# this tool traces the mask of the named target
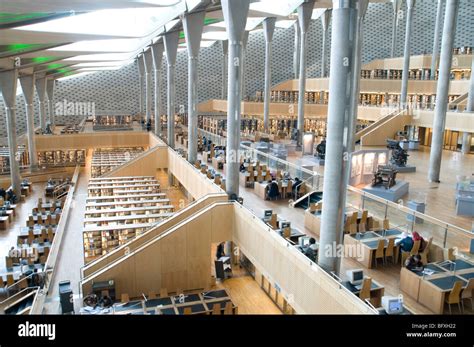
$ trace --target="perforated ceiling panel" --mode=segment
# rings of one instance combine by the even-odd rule
[[[71,79],[58,83],[54,94],[55,102],[94,102],[96,113],[137,114],[139,104],[138,69],[135,63],[118,70],[100,72]],[[364,27],[362,51],[364,63],[389,56],[391,47],[392,19],[392,5],[388,3],[369,4]],[[200,101],[221,97],[221,89],[222,51],[219,42],[210,47],[202,49],[199,57],[198,90]],[[411,46],[413,54],[431,53],[437,0],[417,0],[415,9],[413,34]],[[293,61],[294,31],[292,27],[288,29],[276,29],[273,42],[272,77],[273,85],[289,79],[293,78]],[[250,34],[245,61],[245,95],[253,96],[257,90],[263,90],[264,40],[262,31]],[[474,21],[474,2],[466,0],[461,0],[458,16],[455,47],[474,46]],[[307,78],[320,76],[322,33],[321,20],[312,21],[308,35]],[[187,55],[185,51],[180,51],[177,58],[176,71],[176,110],[187,107]],[[26,127],[24,101],[22,96],[17,96],[17,133],[24,133]],[[405,29],[405,11],[399,21],[397,41],[397,55],[402,55]],[[166,113],[166,60],[164,56],[163,60],[161,84],[162,113]],[[0,136],[5,137],[5,114],[3,101],[0,101]],[[58,122],[71,121],[71,116],[56,116]],[[38,108],[36,102],[35,107],[36,124],[38,124]],[[329,45],[330,43],[331,27],[329,27]],[[328,63],[330,57],[328,48]]]

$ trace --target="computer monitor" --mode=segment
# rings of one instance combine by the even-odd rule
[[[291,228],[291,222],[287,221],[283,221],[282,223],[281,221],[281,229]]]
[[[310,242],[310,237],[306,236],[302,236],[301,238],[300,236],[298,240],[299,246],[304,247],[305,247],[309,246]]]
[[[362,283],[363,281],[364,276],[363,269],[357,269],[353,270],[349,270],[347,271],[347,275],[349,278],[349,282],[353,285],[358,285]]]
[[[264,217],[266,218],[270,218],[272,216],[273,212],[273,210],[269,209],[265,210],[264,211]]]
[[[403,297],[384,296],[382,298],[382,306],[384,310],[385,310],[387,314],[399,314],[404,311],[403,310]]]

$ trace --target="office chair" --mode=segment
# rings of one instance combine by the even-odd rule
[[[358,234],[357,233],[357,224],[350,224],[349,227],[349,234],[352,235]]]
[[[467,285],[464,289],[461,294],[461,298],[462,308],[464,312],[464,301],[465,299],[469,299],[471,304],[471,311],[474,310],[474,303],[473,299],[474,291],[474,278],[470,278]]]
[[[12,274],[7,274],[7,286],[10,286],[14,284],[15,282],[14,278]]]
[[[121,296],[121,303],[126,303],[130,302],[130,299],[128,294],[126,293],[122,293]]]
[[[169,297],[168,292],[166,288],[161,288],[160,291],[160,298],[168,297],[168,295]]]
[[[368,218],[368,210],[363,210],[362,213],[361,217],[360,224],[364,224],[364,226],[367,222]]]
[[[192,313],[192,307],[185,307],[183,312],[185,316],[186,315],[191,315]]]
[[[377,266],[377,263],[378,259],[382,259],[383,266],[385,263],[385,257],[384,253],[385,247],[385,240],[383,239],[378,241],[377,248],[375,252],[375,266]]]
[[[410,255],[415,255],[419,253],[420,246],[421,244],[421,240],[417,240],[416,242],[415,240],[412,248],[410,252]]]
[[[383,222],[383,230],[389,230],[390,228],[390,226],[389,219],[384,219]]]
[[[366,277],[363,281],[362,287],[359,294],[359,298],[364,301],[367,299],[370,299],[370,295],[372,280],[370,277]]]
[[[387,247],[385,251],[385,259],[388,259],[386,258],[391,257],[392,263],[395,263],[395,255],[394,250],[395,244],[395,240],[394,238],[390,238],[388,241],[388,243]]]
[[[224,310],[224,315],[232,315],[233,313],[233,306],[232,301],[231,303],[230,301],[226,303]]]
[[[366,224],[361,222],[361,223],[358,224],[358,230],[361,234],[362,233],[366,232]]]
[[[461,281],[456,281],[451,291],[448,296],[447,295],[445,301],[448,305],[450,315],[451,313],[452,315],[451,306],[453,304],[457,304],[459,309],[460,314],[461,312],[461,304],[460,306],[461,300],[461,292],[463,284],[463,282]]]
[[[155,293],[156,292],[150,292],[147,299],[149,300],[154,299],[158,298],[157,297]]]
[[[219,303],[215,303],[214,305],[213,303],[212,310],[212,315],[220,315],[222,314],[221,305]]]
[[[455,252],[454,248],[449,248],[448,251],[448,257],[447,255],[448,260],[453,261],[457,260],[456,259],[456,255],[455,257],[454,250]]]
[[[430,238],[427,243],[425,247],[421,253],[420,254],[422,263],[424,264],[428,264],[428,256],[430,249],[432,243],[433,237],[430,237]]]

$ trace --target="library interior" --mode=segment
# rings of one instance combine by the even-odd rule
[[[474,315],[474,271],[474,2],[466,0],[68,0],[31,1],[1,0],[0,13],[0,315],[240,315],[353,314],[380,315]]]

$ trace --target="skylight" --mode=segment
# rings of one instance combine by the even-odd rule
[[[64,59],[66,61],[119,61],[128,60],[135,56],[135,51],[133,54],[129,53],[112,53],[98,54],[94,54],[80,55]]]
[[[133,60],[128,60],[124,61],[115,61],[95,62],[86,62],[75,64],[74,67],[85,67],[83,68],[90,67],[114,67],[118,66],[121,67],[125,65],[127,65],[133,62]]]
[[[131,52],[139,49],[141,45],[147,43],[140,39],[113,39],[109,40],[99,40],[81,41],[70,44],[57,47],[48,50],[55,51],[64,51],[103,52]]]
[[[185,4],[164,8],[140,8],[112,9],[95,11],[83,14],[73,15],[45,22],[18,27],[14,30],[23,30],[45,32],[70,33],[77,34],[104,35],[124,37],[143,37],[148,35],[158,28],[164,25],[171,19],[175,17],[184,10]]]
[[[259,2],[255,2],[250,4],[250,10],[252,10],[266,13],[271,14],[278,16],[287,16],[295,10],[300,4],[304,2],[304,0],[288,0],[284,1],[266,0],[260,0]]]

